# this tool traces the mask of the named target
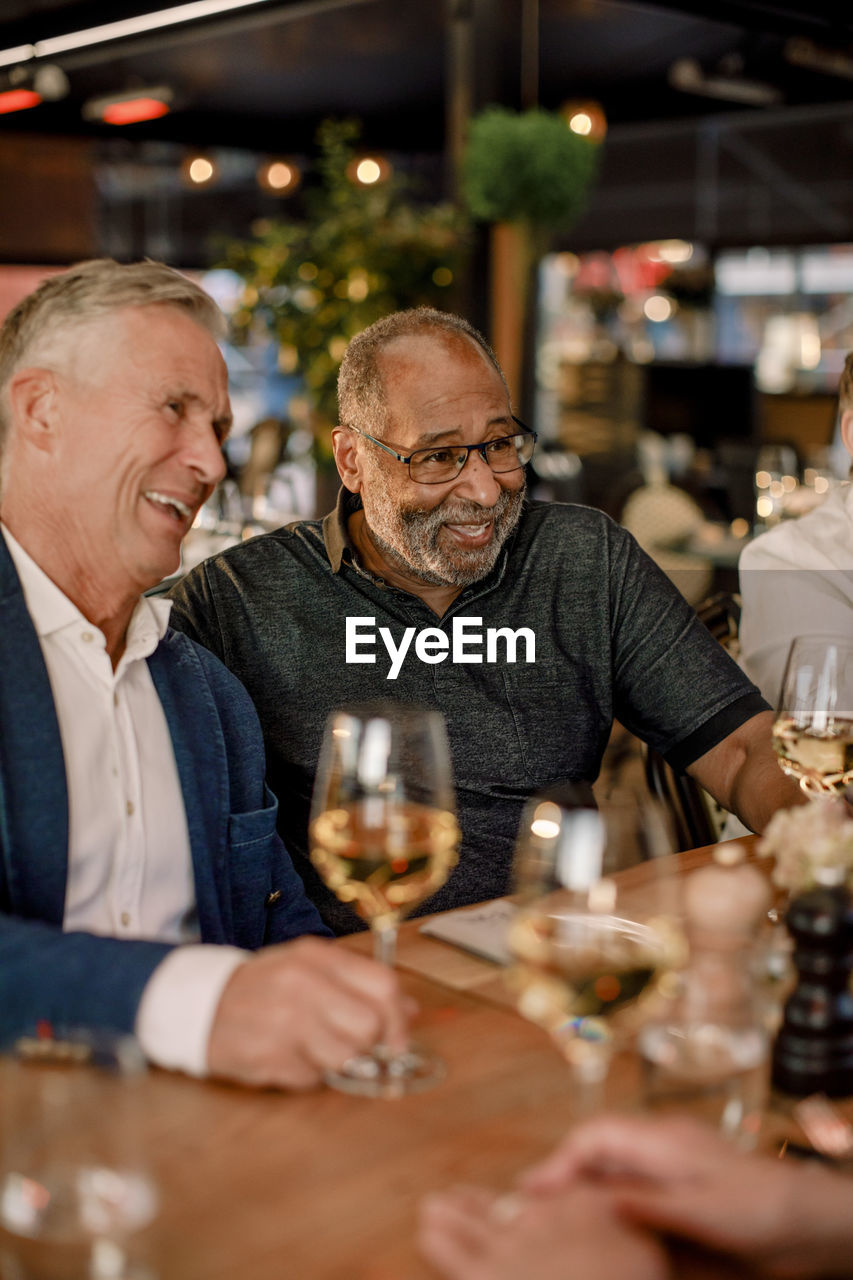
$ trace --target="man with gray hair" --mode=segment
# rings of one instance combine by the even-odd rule
[[[178,568],[181,540],[224,471],[221,447],[231,421],[225,366],[215,340],[223,322],[213,301],[181,274],[154,262],[124,266],[107,260],[84,263],[46,281],[9,315],[0,333],[0,413],[2,448],[0,522],[0,1033],[5,1039],[41,1025],[135,1030],[148,1056],[160,1065],[257,1084],[306,1087],[379,1038],[401,1047],[408,1015],[392,974],[365,958],[339,953],[326,935],[276,832],[276,803],[264,785],[264,748],[252,703],[234,677],[209,652],[168,628],[169,603],[140,595]]]
[[[333,431],[335,458],[343,486],[336,511],[320,522],[301,522],[243,544],[198,567],[174,589],[176,625],[216,652],[241,679],[256,703],[265,735],[270,784],[283,800],[280,828],[312,898],[335,930],[357,927],[352,912],[323,888],[307,859],[307,818],[324,714],[343,701],[390,697],[437,707],[448,721],[463,839],[459,865],[423,909],[433,911],[504,894],[522,807],[530,793],[563,781],[594,782],[615,715],[759,830],[777,806],[796,803],[800,792],[778,769],[770,746],[770,714],[762,698],[628,534],[597,511],[561,504],[526,502],[524,470],[537,438],[513,415],[505,382],[487,343],[463,319],[422,308],[381,319],[350,343],[339,376],[340,426]]]

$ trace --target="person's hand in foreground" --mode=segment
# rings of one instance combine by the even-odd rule
[[[419,1249],[437,1271],[450,1280],[617,1280],[666,1280],[671,1274],[665,1250],[650,1234],[616,1217],[606,1192],[587,1186],[578,1186],[554,1196],[537,1196],[518,1200],[516,1213],[508,1218],[500,1212],[507,1202],[479,1188],[460,1188],[426,1198],[421,1207],[418,1234]]]
[[[348,1058],[381,1042],[397,1053],[407,1046],[407,1026],[415,1006],[402,995],[396,975],[388,967],[325,940],[308,937],[264,949],[236,968],[220,997],[208,1043],[208,1068],[210,1075],[250,1084],[302,1089],[321,1083],[324,1071],[340,1068]]]
[[[549,1159],[529,1172],[521,1182],[524,1197],[541,1197],[546,1205],[578,1183],[591,1179],[608,1187],[615,1210],[627,1221],[726,1255],[765,1277],[853,1277],[853,1182],[813,1162],[743,1154],[715,1131],[687,1118],[658,1119],[624,1116],[603,1116],[573,1129]]]

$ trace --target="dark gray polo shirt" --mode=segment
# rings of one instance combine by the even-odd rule
[[[323,917],[340,933],[357,927],[350,907],[339,904],[319,880],[307,859],[307,826],[313,780],[325,718],[343,702],[391,697],[436,707],[447,719],[463,842],[458,866],[447,883],[421,910],[436,911],[506,893],[513,846],[524,801],[535,790],[564,780],[595,780],[614,717],[661,752],[678,768],[690,763],[767,705],[666,578],[623,529],[597,510],[570,505],[530,502],[491,574],[462,592],[440,620],[421,599],[391,586],[360,567],[346,530],[346,519],[358,501],[343,490],[335,512],[317,522],[298,522],[235,547],[197,567],[174,588],[171,622],[217,654],[242,681],[255,702],[265,734],[269,782],[280,801],[280,832]]]

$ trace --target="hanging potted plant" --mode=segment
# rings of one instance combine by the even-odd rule
[[[582,212],[598,169],[600,147],[596,142],[571,130],[564,115],[533,109],[520,114],[492,106],[471,121],[462,172],[462,195],[473,218],[492,223],[492,339],[514,395],[519,396],[525,331],[531,327],[534,270],[548,248],[553,232],[568,229]]]

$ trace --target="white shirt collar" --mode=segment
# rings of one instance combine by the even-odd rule
[[[19,577],[28,611],[40,639],[72,625],[78,626],[82,623],[92,626],[77,607],[44,572],[1,522],[0,531],[4,538]],[[122,662],[150,656],[167,630],[172,602],[161,598],[141,596],[134,610],[128,628],[125,651]]]

